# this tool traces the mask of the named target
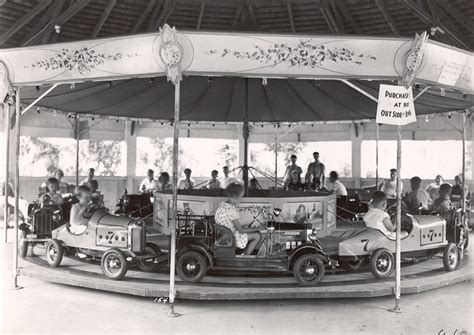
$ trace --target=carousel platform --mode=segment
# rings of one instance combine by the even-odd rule
[[[201,283],[195,284],[184,283],[177,278],[176,287],[179,299],[200,300],[238,300],[261,299],[305,299],[328,298],[352,298],[389,296],[393,294],[394,277],[382,280],[376,280],[366,267],[357,272],[351,273],[342,270],[328,271],[318,287],[298,287],[292,275],[257,274],[253,273],[236,275],[229,273],[209,273]],[[154,273],[148,273],[130,269],[123,281],[113,281],[108,279],[102,274],[99,263],[69,258],[64,258],[60,268],[50,268],[41,254],[45,251],[35,247],[33,256],[20,259],[20,275],[56,283],[132,295],[148,297],[167,297],[169,288],[169,276],[165,267],[162,272]],[[471,246],[467,252],[461,265],[456,271],[446,272],[443,267],[441,257],[436,257],[426,260],[414,262],[403,262],[402,267],[402,294],[412,294],[434,289],[473,279],[474,271],[473,251]]]

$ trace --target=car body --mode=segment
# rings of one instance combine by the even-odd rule
[[[155,270],[158,265],[158,259],[163,256],[157,246],[146,242],[146,229],[143,220],[110,214],[105,209],[94,203],[90,204],[84,212],[84,218],[88,219],[87,224],[81,233],[71,233],[69,221],[64,219],[64,214],[61,207],[57,206],[46,197],[42,204],[33,205],[28,225],[20,227],[23,231],[20,243],[22,257],[27,255],[28,245],[41,244],[45,246],[46,257],[49,264],[56,267],[60,265],[63,255],[68,255],[72,256],[81,255],[92,257],[100,257],[103,271],[108,278],[118,280],[124,277],[130,264],[136,263],[142,270],[151,271]]]
[[[455,269],[462,256],[463,249],[467,244],[467,231],[456,221],[460,211],[452,211],[443,215],[403,215],[401,229],[406,232],[406,237],[401,239],[401,254],[402,258],[428,257],[439,253],[443,253],[445,268],[450,271]],[[375,277],[380,278],[389,276],[393,270],[394,262],[393,254],[396,250],[396,241],[394,235],[388,236],[377,229],[371,228],[366,228],[346,240],[339,243],[338,262],[353,262],[354,267],[364,261],[369,260],[371,271]],[[446,218],[450,217],[448,224]]]
[[[176,266],[177,272],[182,280],[190,282],[199,282],[206,274],[208,269],[213,270],[240,272],[256,271],[261,272],[274,272],[287,273],[292,271],[296,279],[301,286],[314,286],[324,277],[325,267],[331,265],[331,261],[322,249],[314,231],[310,229],[304,224],[277,222],[266,222],[265,227],[261,230],[262,240],[257,247],[258,253],[254,255],[242,255],[236,247],[235,236],[231,230],[215,223],[214,216],[178,215],[177,240],[177,262]]]

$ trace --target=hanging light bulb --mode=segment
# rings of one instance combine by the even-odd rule
[[[37,114],[40,114],[40,108],[38,107],[36,108]]]
[[[71,83],[70,86],[71,91],[73,89],[75,89],[75,83]]]
[[[440,94],[441,96],[445,96],[446,95],[446,91],[445,88],[440,88]]]

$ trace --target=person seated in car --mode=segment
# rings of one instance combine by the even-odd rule
[[[451,192],[451,185],[447,183],[445,183],[440,186],[439,191],[439,197],[435,199],[432,206],[432,210],[436,211],[437,212],[442,212],[450,209],[452,205],[451,202],[450,198]]]
[[[417,214],[420,209],[428,209],[429,201],[430,203],[430,198],[429,193],[422,189],[421,188],[422,179],[417,176],[410,179],[410,183],[412,191],[406,194],[403,200],[407,206],[409,213],[413,214]]]
[[[85,210],[91,202],[92,193],[89,187],[84,185],[80,185],[76,190],[79,202],[75,204],[71,207],[70,218],[70,226],[69,230],[74,234],[81,234],[87,228],[88,220],[87,218],[84,218],[84,212]]]
[[[212,190],[216,190],[221,189],[221,183],[218,179],[218,171],[216,170],[212,170],[211,173],[211,178],[208,183],[207,188]]]
[[[87,186],[90,188],[91,192],[91,196],[92,202],[96,203],[102,206],[103,206],[103,195],[100,190],[98,190],[99,185],[97,180],[94,179],[90,181]]]
[[[46,184],[46,193],[41,196],[40,200],[43,201],[45,195],[48,195],[53,202],[58,206],[62,206],[64,202],[64,200],[62,196],[59,192],[59,183],[57,179],[53,177],[51,177],[47,179]]]
[[[60,169],[57,169],[54,173],[54,177],[58,180],[59,184],[59,193],[61,194],[65,194],[69,193],[68,190],[68,183],[67,183],[63,180],[64,176],[64,172]]]
[[[224,195],[228,198],[220,204],[215,214],[215,222],[230,229],[234,234],[236,242],[236,247],[244,250],[245,255],[251,255],[261,239],[261,236],[258,229],[243,225],[240,223],[239,218],[238,206],[241,198],[244,194],[244,188],[241,184],[235,183],[230,183],[224,191]]]
[[[385,211],[387,206],[387,196],[384,192],[380,191],[376,191],[373,195],[370,205],[369,211],[362,217],[367,227],[377,229],[383,233],[386,236],[390,238],[395,238],[396,225],[391,222],[389,214]],[[401,238],[405,237],[409,234],[405,231],[402,231]]]
[[[154,178],[154,171],[150,168],[147,172],[147,177],[143,179],[139,187],[139,191],[140,193],[153,194],[158,188],[158,183]]]
[[[302,191],[304,191],[306,187],[304,186],[306,185],[301,182],[301,175],[299,171],[300,170],[294,169],[296,170],[291,171],[291,178],[287,181],[285,182],[284,187],[285,190]]]
[[[335,171],[331,171],[329,175],[329,181],[328,186],[327,188],[329,192],[332,192],[336,194],[336,196],[347,196],[347,190],[345,186],[339,181],[337,172]]]
[[[440,187],[443,183],[443,178],[441,175],[437,175],[434,182],[429,184],[428,185],[425,190],[427,191],[430,196],[432,202],[433,201],[439,197],[439,189]]]
[[[463,186],[462,177],[462,175],[456,175],[454,178],[454,185],[451,190],[450,197],[451,195],[451,201],[456,203],[456,205],[460,207],[461,205],[461,201],[463,194],[463,189],[464,187],[465,196],[467,200],[469,193],[467,186]]]
[[[170,182],[170,177],[168,173],[169,172],[162,172],[160,175],[159,180],[158,178],[159,183],[158,187],[158,191],[172,191],[172,186]]]

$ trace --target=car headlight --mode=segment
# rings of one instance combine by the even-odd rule
[[[52,220],[57,223],[58,222],[61,220],[61,215],[58,213],[56,213],[52,215]]]

